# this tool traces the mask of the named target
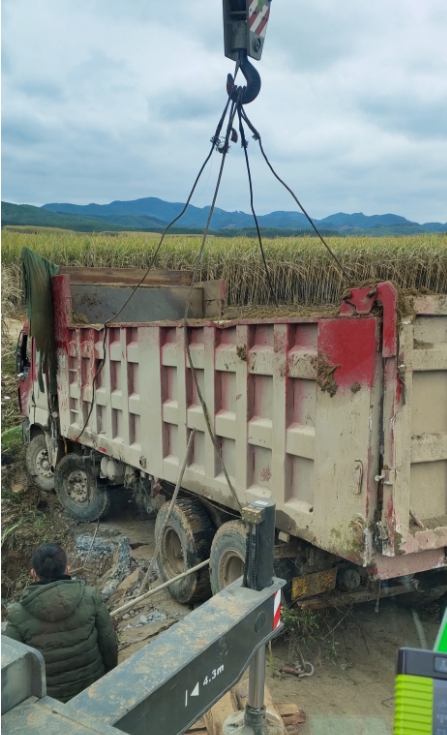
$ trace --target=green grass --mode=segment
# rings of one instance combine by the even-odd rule
[[[279,303],[295,304],[338,303],[346,286],[370,280],[393,280],[399,287],[447,294],[447,235],[425,234],[405,237],[371,237],[329,238],[329,242],[348,274],[348,280],[343,277],[338,267],[319,240],[311,237],[291,237],[266,239],[264,243],[267,261]],[[10,269],[11,279],[19,279],[20,250],[26,245],[59,265],[71,265],[144,268],[148,265],[160,236],[153,233],[125,233],[113,238],[99,234],[81,235],[77,233],[58,231],[26,234],[4,230],[2,241],[3,265]],[[247,237],[221,238],[212,235],[207,242],[199,274],[199,280],[226,279],[229,305],[260,304],[269,302],[269,288],[257,241]],[[159,255],[156,267],[175,270],[192,270],[201,242],[201,235],[173,235],[167,237]]]
[[[22,438],[22,433],[21,426],[15,426],[8,429],[1,434],[1,447],[2,451],[6,451],[11,454],[13,454],[20,450],[23,445]]]

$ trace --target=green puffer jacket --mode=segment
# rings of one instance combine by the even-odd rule
[[[47,694],[65,703],[117,665],[117,640],[109,613],[98,590],[66,576],[53,582],[33,584],[26,588],[20,601],[10,606],[7,626],[4,635],[29,645],[39,650],[44,656],[46,668]]]

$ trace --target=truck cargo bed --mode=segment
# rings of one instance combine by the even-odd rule
[[[447,298],[442,296],[415,296],[401,317],[396,288],[387,283],[348,292],[338,316],[306,316],[228,320],[193,319],[187,333],[193,364],[225,465],[241,504],[254,497],[273,497],[277,504],[277,526],[283,532],[368,568],[371,576],[384,579],[444,565],[447,542]],[[183,321],[120,322],[105,327],[74,324],[71,276],[67,273],[53,277],[58,369],[58,397],[61,434],[157,478],[175,483],[185,454],[189,431],[197,430],[183,483],[184,488],[229,508],[237,507],[208,433],[186,353]],[[108,291],[109,309],[114,304]]]

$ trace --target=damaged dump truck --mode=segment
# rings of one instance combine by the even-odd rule
[[[287,579],[290,598],[316,605],[330,597],[348,596],[351,601],[411,592],[411,600],[433,599],[447,590],[447,296],[435,295],[402,296],[391,282],[349,289],[336,312],[300,316],[289,306],[287,316],[272,307],[268,316],[233,319],[225,314],[225,284],[221,281],[192,284],[190,272],[151,271],[140,284],[144,271],[78,267],[50,270],[35,254],[25,265],[29,319],[20,336],[18,347],[19,396],[29,472],[44,491],[54,489],[68,514],[81,521],[93,520],[108,513],[110,488],[131,488],[148,510],[158,510],[160,520],[185,462],[180,495],[167,524],[156,521],[159,569],[165,581],[210,557],[210,566],[171,586],[170,591],[181,602],[197,601],[219,591],[243,574],[247,534],[240,518],[240,508],[256,498],[276,501],[276,573]],[[44,287],[48,303],[35,295]],[[189,301],[188,324],[183,317]],[[185,453],[193,431],[190,453]]]

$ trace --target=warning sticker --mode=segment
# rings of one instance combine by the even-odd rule
[[[273,626],[273,630],[276,630],[280,626],[281,620],[281,590],[275,591],[274,600],[274,605]]]
[[[251,31],[261,38],[265,37],[268,19],[269,19],[270,7],[261,0],[251,0],[249,7],[249,18],[248,23]]]

